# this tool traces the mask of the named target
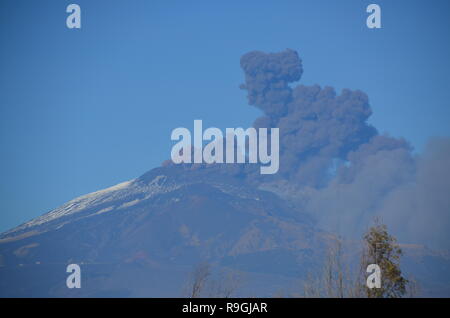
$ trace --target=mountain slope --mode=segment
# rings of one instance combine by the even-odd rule
[[[236,271],[244,275],[237,296],[272,296],[281,290],[298,294],[301,289],[299,281],[312,272],[320,272],[327,249],[334,236],[317,228],[313,219],[295,208],[294,204],[272,192],[262,190],[249,183],[242,173],[243,167],[234,168],[193,164],[176,166],[171,165],[153,169],[139,178],[77,198],[39,217],[0,235],[0,297],[176,297],[183,296],[184,287],[194,267],[205,260],[216,268]],[[450,261],[448,253],[432,251],[425,247],[402,245],[405,255],[402,263],[406,274],[419,282],[421,295],[436,296],[448,296],[450,283],[448,272]],[[71,263],[80,264],[82,271],[82,289],[68,289],[66,285],[66,266]],[[353,262],[358,261],[358,243],[354,241],[349,249]]]
[[[310,217],[302,213],[272,193],[255,189],[235,176],[226,173],[192,165],[188,167],[163,167],[155,169],[135,180],[77,198],[42,216],[0,235],[1,275],[0,296],[90,296],[94,295],[145,296],[180,296],[182,286],[193,266],[203,261],[249,273],[254,277],[263,275],[269,281],[279,282],[278,274],[286,279],[302,277],[319,259],[329,235],[317,229]],[[74,291],[65,288],[65,268],[68,263],[82,264],[84,288]],[[275,292],[270,284],[266,286],[266,293]],[[142,285],[144,276],[154,283]]]

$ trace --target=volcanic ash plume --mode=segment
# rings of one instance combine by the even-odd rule
[[[280,131],[280,172],[275,176],[256,179],[260,186],[274,190],[280,194],[294,199],[304,209],[314,215],[324,228],[336,231],[346,236],[357,236],[366,229],[372,219],[378,215],[394,229],[401,240],[444,248],[450,248],[450,195],[450,174],[448,166],[450,159],[450,137],[431,142],[423,155],[413,157],[409,143],[404,140],[378,134],[377,130],[366,122],[372,113],[367,95],[361,91],[344,89],[339,96],[332,87],[309,86],[299,85],[291,88],[290,83],[300,80],[303,72],[302,61],[293,49],[278,53],[265,53],[256,51],[245,54],[241,59],[241,66],[245,73],[245,83],[240,87],[247,90],[249,104],[258,107],[265,114],[254,122],[255,127],[278,127]]]

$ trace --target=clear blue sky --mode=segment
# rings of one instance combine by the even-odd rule
[[[407,138],[420,152],[429,136],[450,136],[449,12],[450,1],[398,0],[263,1],[259,0],[222,1],[101,1],[83,0],[35,1],[1,0],[0,8],[0,232],[44,213],[77,196],[137,177],[170,157],[170,131],[179,126],[192,127],[194,119],[203,119],[205,126],[228,127],[249,127],[259,112],[246,104],[245,92],[237,88],[244,79],[239,64],[240,56],[250,50],[279,51],[288,48],[296,49],[302,57],[305,71],[301,83],[334,86],[339,92],[342,88],[361,89],[369,95],[374,114],[371,121],[380,131]],[[382,30],[369,30],[366,26],[366,6],[374,1],[382,7]],[[80,4],[82,11],[82,30],[67,30],[65,7],[71,3]]]

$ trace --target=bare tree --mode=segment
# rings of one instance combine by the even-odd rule
[[[322,270],[319,274],[319,277],[312,275],[310,272],[303,284],[303,297],[323,297],[334,298],[357,297],[358,293],[357,290],[358,286],[357,281],[358,277],[354,278],[350,273],[350,265],[344,254],[344,251],[341,239],[336,238],[331,245],[327,253]]]
[[[212,297],[227,298],[232,297],[242,284],[244,280],[244,276],[241,272],[231,269],[224,269],[217,275],[216,279],[211,279],[210,284],[210,296]]]
[[[303,295],[301,296],[308,298],[317,298],[321,296],[321,284],[319,280],[315,276],[308,272],[306,280],[303,283]]]
[[[196,266],[191,276],[190,282],[188,287],[189,289],[189,297],[194,298],[200,297],[200,296],[204,290],[208,280],[211,274],[211,268],[210,264],[206,262],[202,262]]]
[[[224,269],[220,271],[215,271],[214,276],[213,273],[212,266],[206,262],[202,262],[196,266],[190,275],[187,283],[185,287],[185,295],[190,298],[205,297],[209,297],[228,298],[233,296],[237,290],[242,284],[244,276],[241,272],[231,269]]]

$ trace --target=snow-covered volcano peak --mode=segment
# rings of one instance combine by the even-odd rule
[[[169,191],[177,187],[165,186],[166,175],[158,175],[145,184],[135,179],[117,184],[107,188],[83,195],[71,200],[57,208],[17,227],[3,233],[0,238],[15,236],[34,229],[41,231],[42,227],[50,224],[58,226],[80,217],[85,217],[90,215],[104,213],[116,209],[124,208],[135,204],[141,200],[149,198],[158,193]]]

